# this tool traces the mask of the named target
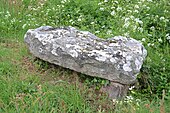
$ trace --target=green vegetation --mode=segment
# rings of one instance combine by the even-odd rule
[[[161,112],[161,113],[170,112],[170,108],[168,108],[170,104],[170,8],[170,4],[169,0],[86,0],[0,0],[0,112],[10,113],[17,112],[21,113],[26,112],[32,113],[35,112],[55,112],[64,113],[69,112],[88,113],[99,112],[97,113],[106,112],[145,113],[150,112],[154,113]],[[23,37],[27,30],[46,25],[55,26],[72,26],[82,30],[87,30],[102,38],[108,38],[117,35],[121,35],[134,38],[141,41],[149,53],[138,77],[138,82],[131,87],[126,99],[119,101],[109,100],[106,95],[100,92],[100,86],[109,84],[109,81],[101,79],[88,77],[87,78],[80,74],[73,71],[56,66],[40,60],[33,57],[29,52],[23,41]]]

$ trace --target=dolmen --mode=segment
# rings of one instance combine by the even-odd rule
[[[55,28],[50,26],[43,26],[36,29],[29,29],[25,35],[24,40],[30,51],[34,56],[39,58],[50,63],[52,63],[81,73],[95,77],[98,77],[106,79],[110,81],[110,85],[103,88],[103,92],[104,91],[108,92],[110,98],[116,99],[125,96],[128,90],[129,85],[134,84],[136,81],[138,73],[139,73],[145,58],[147,56],[147,52],[141,42],[129,37],[115,36],[112,38],[105,39],[99,38],[93,34],[87,31],[81,31],[71,26],[67,27],[59,27]]]

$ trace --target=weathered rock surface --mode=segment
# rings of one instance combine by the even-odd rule
[[[126,95],[128,89],[128,85],[134,83],[143,63],[144,60],[147,54],[146,50],[140,42],[134,39],[120,36],[116,36],[112,38],[108,39],[101,39],[97,37],[89,32],[85,31],[80,31],[72,27],[66,27],[54,28],[50,26],[44,26],[42,27],[28,30],[25,36],[25,41],[29,48],[31,53],[35,56],[41,59],[60,66],[67,68],[92,76],[104,78],[110,80],[111,84],[108,86],[101,88],[101,91],[107,92],[110,98],[120,98]]]
[[[25,41],[33,55],[48,62],[56,64],[60,66],[68,68],[88,75],[93,76],[104,78],[109,80],[115,82],[122,84],[131,84],[135,82],[144,60],[147,54],[147,52],[143,45],[138,41],[134,39],[120,36],[116,36],[112,38],[108,39],[102,39],[97,37],[91,33],[86,31],[80,31],[72,27],[66,27],[54,28],[50,26],[44,26],[42,27],[28,30],[25,36]]]

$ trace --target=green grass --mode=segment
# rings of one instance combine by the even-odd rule
[[[45,112],[58,113],[74,112],[82,113],[105,112],[114,112],[118,113],[127,112],[131,113],[135,112],[140,113],[145,113],[149,112],[158,113],[170,112],[169,103],[170,105],[170,7],[169,9],[170,3],[168,0],[123,0],[116,0],[118,1],[110,0],[46,0],[22,0],[15,0],[12,2],[9,0],[0,0],[0,112],[12,113],[17,112],[21,113],[26,112]],[[39,27],[44,25],[57,26],[72,26],[82,30],[87,30],[102,38],[109,38],[115,35],[129,36],[141,41],[147,50],[148,51],[148,55],[139,75],[138,76],[138,82],[134,84],[135,88],[128,93],[128,97],[123,100],[116,102],[108,99],[106,95],[102,93],[98,90],[101,86],[109,83],[108,81],[101,79],[88,77],[67,69],[57,66],[56,66],[35,58],[30,54],[24,42],[23,37],[27,30]],[[165,90],[165,94],[161,93]]]
[[[17,42],[8,40],[4,42],[1,42],[0,49],[1,57],[0,55],[0,60],[2,60],[0,64],[0,92],[1,90],[0,97],[0,112],[40,112],[62,112],[60,113],[67,112],[83,112],[88,113],[97,111],[99,105],[103,105],[103,106],[107,103],[111,103],[106,97],[102,96],[96,102],[95,99],[98,98],[94,91],[83,84],[81,79],[76,72],[70,70],[55,66],[38,59],[35,59],[27,50],[26,46],[21,42]],[[109,106],[110,109],[106,108],[111,111],[111,107]]]

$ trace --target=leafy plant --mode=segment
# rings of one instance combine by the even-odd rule
[[[29,29],[31,29],[46,25],[55,26],[72,26],[82,30],[86,30],[91,32],[101,38],[109,38],[115,35],[121,35],[134,38],[140,41],[144,45],[148,52],[148,55],[138,77],[138,81],[135,86],[136,87],[127,94],[133,97],[128,97],[123,101],[116,102],[116,107],[115,112],[160,112],[160,108],[164,107],[166,112],[170,112],[169,108],[170,86],[170,15],[170,10],[169,6],[170,4],[168,0],[46,0],[12,0],[1,0],[0,3],[0,78],[0,112],[88,112],[113,112],[113,106],[103,99],[96,98],[96,99],[87,98],[86,92],[79,90],[77,86],[83,84],[76,81],[76,88],[74,84],[63,84],[51,85],[53,82],[49,84],[45,84],[50,81],[48,81],[47,77],[57,75],[56,84],[62,79],[64,81],[73,81],[75,80],[73,72],[63,69],[51,69],[48,63],[38,59],[34,61],[25,61],[23,57],[30,56],[23,42],[24,33]],[[82,80],[85,84],[82,85],[93,87],[93,89],[98,89],[104,85],[108,85],[109,81],[103,79],[85,76],[81,76]],[[164,90],[165,92],[165,96],[161,95]],[[92,92],[93,95],[89,97],[95,97]],[[163,104],[159,103],[163,101],[164,100]]]

